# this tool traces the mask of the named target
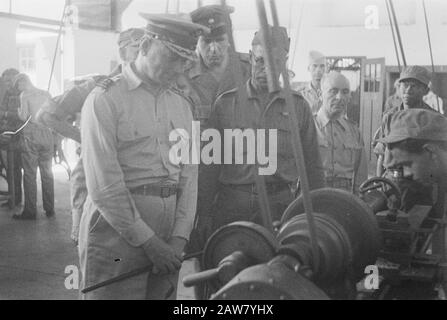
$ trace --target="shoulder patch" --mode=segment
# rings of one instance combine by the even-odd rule
[[[220,99],[224,96],[231,94],[235,94],[237,92],[237,88],[233,88],[233,89],[225,91],[219,95],[218,96],[216,99],[216,102],[219,98]]]
[[[184,99],[192,106],[194,105],[194,102],[192,98],[187,95],[181,90],[178,88],[174,86],[172,86],[169,90],[173,92],[173,93],[178,95]]]

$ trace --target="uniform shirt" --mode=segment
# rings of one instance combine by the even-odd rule
[[[268,101],[264,101],[260,101],[249,80],[240,90],[247,90],[246,101],[239,101],[238,89],[231,90],[221,95],[217,100],[210,121],[212,127],[222,131],[226,129],[248,128],[259,129],[277,129],[277,170],[274,175],[265,177],[266,183],[275,182],[297,183],[298,175],[292,147],[291,132],[289,126],[289,115],[286,104],[284,94],[280,92],[273,94]],[[294,99],[298,117],[305,161],[310,189],[323,188],[323,169],[319,152],[316,131],[309,106],[302,96],[294,91]],[[238,185],[247,184],[254,184],[257,171],[256,165],[246,164],[235,164],[234,151],[231,165],[222,165],[219,179],[221,183]],[[246,159],[246,143],[244,143],[244,159]],[[260,107],[263,102],[267,102],[265,109]],[[265,135],[268,142],[268,131]],[[269,149],[266,142],[267,153]]]
[[[382,143],[377,140],[387,136],[390,131],[390,126],[393,115],[399,111],[404,110],[404,106],[402,102],[398,107],[395,107],[385,112],[383,116],[381,124],[374,136],[375,139],[373,143],[374,148],[374,152],[377,156],[385,154],[386,146]],[[422,102],[419,108],[435,111],[426,104],[427,103]]]
[[[233,69],[231,64],[234,59],[239,59],[239,65],[235,68],[242,73],[242,79],[244,83],[250,77],[250,70],[249,57],[247,54],[237,53],[235,56],[231,54],[227,67],[223,72],[221,80],[218,81],[209,69],[205,65],[201,58],[186,72],[191,81],[193,93],[189,95],[193,102],[194,108],[194,119],[201,121],[205,121],[209,119],[212,106],[218,96],[223,93],[236,87],[237,85],[237,76],[232,73]]]
[[[396,94],[394,94],[387,98],[387,99],[384,106],[385,113],[393,109],[398,108],[402,105],[402,99]]]
[[[75,86],[71,89],[65,92],[61,95],[53,99],[55,103],[48,103],[43,105],[42,109],[47,112],[53,115],[58,119],[64,121],[71,117],[75,117],[79,113],[81,113],[84,103],[86,99],[92,90],[96,87],[97,83],[97,79],[104,78],[101,76],[89,78],[85,81],[80,84]],[[120,74],[122,70],[122,65],[118,65],[112,73],[107,77],[111,78]]]
[[[114,78],[115,82],[107,91],[97,87],[87,99],[82,111],[81,133],[82,141],[82,154],[89,199],[114,229],[132,246],[140,246],[158,231],[153,230],[142,220],[131,195],[129,189],[148,184],[178,184],[182,192],[178,195],[172,235],[188,239],[192,228],[196,208],[197,186],[197,165],[176,165],[169,160],[170,147],[176,142],[170,142],[168,138],[171,131],[183,129],[191,133],[192,116],[189,103],[172,89],[166,88],[159,90],[139,78],[133,70],[133,65],[128,65],[123,70],[122,75]]]
[[[41,108],[47,101],[51,99],[50,94],[46,91],[36,88],[32,88],[21,93],[20,98],[20,107],[18,111],[19,118],[23,121],[26,121],[31,115],[31,122],[36,123],[36,116],[38,112]]]
[[[47,103],[43,105],[42,109],[47,112],[54,115],[57,119],[62,120],[66,120],[67,118],[76,116],[76,114],[81,112],[84,103],[87,97],[90,93],[95,87],[96,83],[93,78],[86,81],[79,85],[75,86],[60,96],[53,99],[55,103]]]
[[[314,115],[320,110],[322,103],[322,93],[321,89],[315,89],[312,84],[312,82],[308,82],[310,83],[306,86],[300,89],[299,91],[309,104],[311,108],[312,114]]]
[[[318,135],[318,141],[326,178],[343,178],[352,179],[355,190],[366,180],[368,176],[366,155],[363,140],[360,131],[355,123],[343,117],[337,120],[330,120],[322,108],[314,117]]]

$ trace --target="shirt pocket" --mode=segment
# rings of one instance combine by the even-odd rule
[[[289,125],[290,119],[289,121],[289,116],[282,113],[278,113],[267,117],[267,127],[271,129],[277,129],[277,138],[278,154],[282,156],[289,157],[293,157],[292,140],[292,134]],[[266,132],[266,137],[268,136]]]
[[[363,147],[359,144],[355,142],[351,141],[345,141],[343,144],[343,152],[340,153],[341,157],[340,162],[348,167],[349,165],[355,167],[356,162],[359,161],[361,152]]]

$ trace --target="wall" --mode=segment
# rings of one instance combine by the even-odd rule
[[[74,30],[72,39],[74,51],[74,76],[80,76],[94,73],[103,74],[110,74],[111,64],[112,60],[118,60],[118,55],[117,40],[118,34],[111,32],[107,32],[84,30]]]
[[[1,29],[0,36],[0,73],[4,71],[5,69],[13,67],[16,68],[18,67],[17,51],[16,46],[16,31],[18,26],[18,22],[12,19],[0,18],[0,25]]]

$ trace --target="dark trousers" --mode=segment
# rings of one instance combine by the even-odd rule
[[[35,215],[37,212],[36,201],[37,203],[37,184],[36,180],[37,172],[37,168],[39,168],[41,177],[42,189],[43,207],[46,212],[54,211],[54,180],[52,170],[53,144],[53,136],[50,130],[30,123],[27,129],[24,133],[22,159],[22,164],[24,172],[24,184],[25,202],[24,211],[29,214]]]
[[[14,154],[14,170],[13,174],[15,193],[15,204],[17,205],[21,203],[22,199],[22,156],[20,151],[15,149]]]

